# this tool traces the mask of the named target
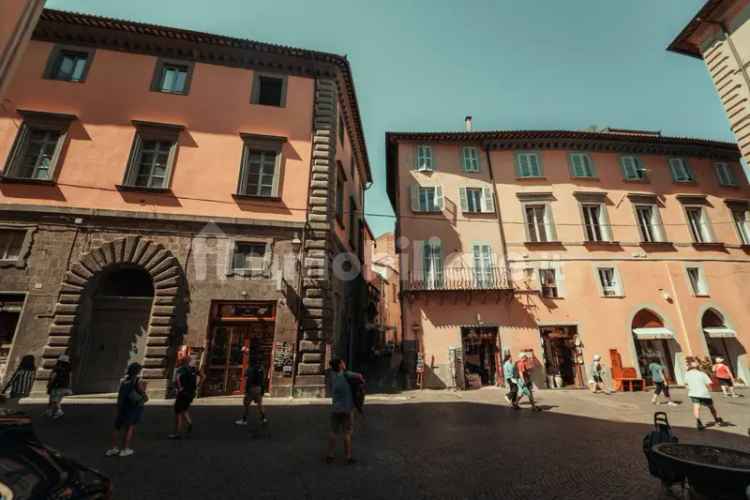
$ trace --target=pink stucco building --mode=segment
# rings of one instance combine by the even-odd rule
[[[387,190],[397,216],[396,249],[400,257],[404,337],[413,370],[423,367],[425,387],[499,383],[499,355],[503,350],[532,352],[539,365],[537,385],[585,386],[592,357],[600,353],[608,366],[615,360],[648,380],[647,365],[652,358],[663,361],[673,382],[683,382],[686,356],[724,355],[739,378],[748,381],[750,374],[746,351],[750,344],[745,282],[750,268],[750,187],[739,163],[740,154],[736,144],[668,137],[652,132],[607,129],[601,132],[537,131],[387,133]]]

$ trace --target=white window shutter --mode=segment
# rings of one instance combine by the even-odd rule
[[[273,247],[272,242],[268,241],[265,246],[264,261],[263,260],[264,270],[267,272],[271,270],[272,258],[272,251]]]
[[[424,266],[423,268],[424,250],[425,242],[420,240],[415,240],[413,246],[414,250],[413,255],[412,269],[411,270],[412,278],[420,281],[424,279]]]
[[[444,200],[442,186],[436,186],[435,189],[435,206],[436,204],[438,210],[442,211],[444,208]]]
[[[663,223],[660,213],[658,205],[652,205],[652,219],[651,223],[654,230],[655,242],[663,242],[667,241]]]
[[[704,231],[704,235],[707,239],[707,242],[715,242],[716,240],[715,234],[710,220],[707,211],[705,207],[701,211],[701,223],[703,227]]]
[[[418,185],[410,185],[410,192],[411,210],[414,212],[420,212],[419,187]]]
[[[621,297],[625,295],[624,290],[624,285],[620,274],[618,269],[617,268],[613,268],[613,274],[615,281],[617,295]]]
[[[442,283],[443,279],[443,273],[442,250],[442,244],[441,240],[437,239],[431,240],[433,264],[435,270],[434,274],[435,278],[438,283]]]
[[[614,241],[612,227],[610,222],[606,205],[603,203],[599,205],[599,222],[601,229],[603,240],[609,242]]]
[[[545,204],[544,219],[544,223],[547,236],[549,241],[557,241],[557,234],[551,205],[548,203]]]
[[[558,295],[558,297],[565,297],[566,295],[565,275],[563,271],[563,267],[561,263],[557,263],[553,268],[555,272],[555,276]]]
[[[276,155],[274,165],[274,173],[272,183],[272,188],[271,197],[279,197],[280,183],[282,165],[283,159],[281,150]]]
[[[487,187],[482,187],[483,201],[482,199],[483,207],[483,212],[488,213],[494,213],[495,211],[494,194],[492,189]]]
[[[464,212],[468,211],[468,204],[466,188],[465,187],[461,187],[460,186],[459,191],[461,210]]]

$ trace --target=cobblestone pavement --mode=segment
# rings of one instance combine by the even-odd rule
[[[64,419],[52,422],[41,417],[42,405],[29,404],[39,436],[47,443],[111,476],[115,484],[115,499],[348,498],[383,499],[409,498],[596,499],[662,499],[657,481],[649,476],[641,449],[642,437],[648,432],[655,407],[649,404],[649,393],[594,395],[584,391],[539,391],[537,400],[547,410],[541,413],[508,409],[498,388],[467,392],[437,391],[406,392],[393,397],[370,397],[364,417],[355,423],[355,455],[359,462],[352,466],[323,464],[324,442],[328,428],[327,405],[319,401],[272,400],[268,403],[269,435],[259,438],[250,437],[251,430],[232,425],[241,410],[239,398],[201,399],[192,411],[195,424],[194,437],[180,441],[167,441],[172,416],[170,402],[150,402],[135,442],[136,455],[129,458],[105,458],[113,415],[112,401],[69,399]],[[689,405],[657,407],[667,412],[682,442],[710,443],[749,451],[750,391],[747,398],[732,400],[716,397],[720,413],[735,426],[695,431]],[[675,400],[686,399],[684,391],[674,390]]]

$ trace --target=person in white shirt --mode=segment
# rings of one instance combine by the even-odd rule
[[[686,383],[688,387],[688,396],[693,404],[693,413],[696,419],[698,431],[706,429],[700,419],[700,410],[701,406],[707,407],[710,411],[717,425],[722,425],[723,421],[718,415],[713,403],[710,391],[711,379],[706,373],[700,370],[698,360],[692,358],[688,363],[688,370],[686,376]]]

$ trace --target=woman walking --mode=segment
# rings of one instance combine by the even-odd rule
[[[593,356],[593,362],[591,368],[591,374],[592,378],[589,382],[590,388],[593,393],[603,392],[609,395],[610,391],[605,388],[604,379],[604,368],[601,362],[601,356],[597,354]]]
[[[518,386],[516,382],[517,376],[516,368],[513,362],[511,353],[509,350],[504,352],[503,367],[503,374],[508,390],[505,396],[506,401],[515,409],[520,409],[519,405],[517,404],[518,392]]]
[[[725,363],[724,357],[715,357],[715,363],[712,368],[713,374],[717,378],[724,397],[729,397],[736,398],[741,397],[734,392],[734,378],[730,369]]]
[[[51,417],[57,419],[64,415],[61,405],[64,398],[72,393],[71,388],[71,376],[72,366],[69,358],[67,354],[61,354],[53,370],[47,386],[47,390],[49,397],[48,409],[46,415]]]
[[[128,367],[126,376],[121,382],[118,393],[117,406],[117,413],[112,436],[112,448],[106,451],[106,456],[115,456],[126,457],[134,454],[134,450],[130,447],[136,425],[141,421],[145,403],[149,400],[146,391],[146,383],[141,377],[142,366],[137,363],[131,363]]]
[[[31,355],[27,355],[22,358],[19,366],[3,389],[0,395],[5,395],[10,389],[10,394],[9,398],[4,405],[8,410],[17,410],[18,408],[20,399],[29,396],[35,379],[36,368],[35,367],[35,358]]]

